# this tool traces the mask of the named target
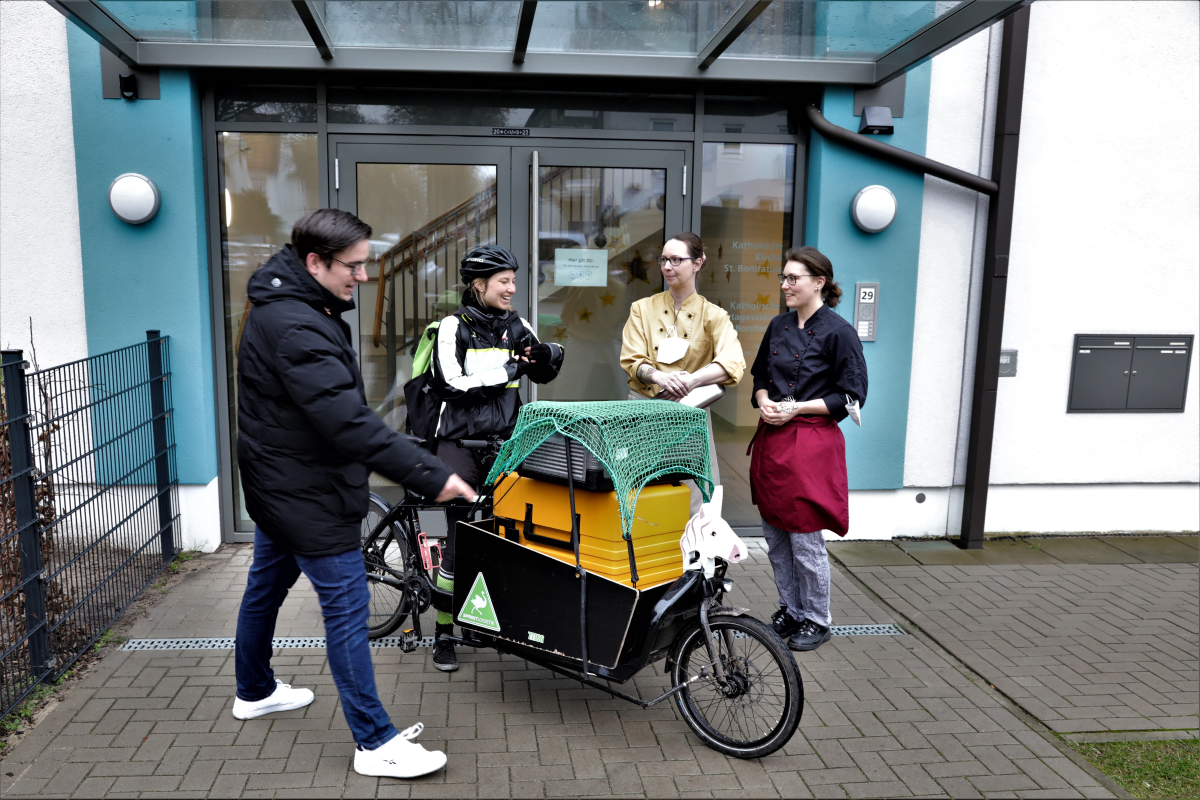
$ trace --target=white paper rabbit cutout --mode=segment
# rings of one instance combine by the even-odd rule
[[[680,541],[686,570],[703,570],[706,578],[713,578],[715,569],[715,558],[720,557],[731,563],[738,563],[746,558],[747,552],[745,544],[733,531],[721,515],[724,487],[716,486],[710,501],[701,505],[700,511],[689,520]]]

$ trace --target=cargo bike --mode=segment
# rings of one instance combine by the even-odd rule
[[[671,699],[687,725],[710,747],[734,757],[757,758],[782,748],[797,729],[804,704],[801,674],[787,646],[768,625],[723,601],[733,585],[727,567],[745,556],[744,546],[719,516],[720,488],[712,488],[707,420],[704,411],[658,400],[616,403],[531,403],[522,408],[514,434],[508,441],[463,441],[459,446],[487,449],[495,459],[469,521],[456,524],[455,591],[440,590],[433,579],[437,550],[420,530],[419,510],[445,508],[409,494],[395,507],[373,496],[373,510],[364,523],[363,551],[372,592],[371,638],[387,637],[411,617],[411,626],[399,636],[400,647],[411,653],[423,639],[419,614],[431,607],[452,613],[463,634],[455,643],[508,653],[643,708]],[[648,700],[616,687],[660,661],[671,687]],[[689,519],[689,490],[681,480],[694,479],[706,501],[701,514]]]

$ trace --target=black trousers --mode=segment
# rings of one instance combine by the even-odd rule
[[[439,439],[436,454],[439,460],[477,491],[486,477],[482,462],[482,451],[461,448],[452,440],[443,440]],[[439,574],[453,581],[455,560],[454,555],[455,532],[456,522],[468,520],[469,504],[461,500],[446,509],[447,537],[442,543],[442,560]]]

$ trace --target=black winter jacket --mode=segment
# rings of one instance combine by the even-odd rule
[[[311,276],[289,246],[277,253],[249,279],[248,293],[253,305],[245,324],[238,352],[238,463],[247,511],[262,530],[285,549],[304,556],[337,555],[360,547],[361,522],[368,510],[368,476],[371,469],[427,498],[439,494],[451,473],[436,458],[388,428],[366,403],[364,386],[351,341],[351,330],[339,315],[355,306],[332,295]]]
[[[512,361],[514,353],[524,354],[524,348],[539,343],[531,326],[513,310],[501,311],[467,303],[441,322],[431,363],[431,388],[443,401],[437,433],[437,438],[456,439],[490,435],[509,436],[514,428],[521,404],[516,366]],[[552,354],[550,363],[526,366],[525,374],[535,383],[548,383],[558,376],[564,357],[564,348],[560,344],[550,343]]]

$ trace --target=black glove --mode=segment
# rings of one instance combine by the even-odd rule
[[[509,381],[515,380],[526,374],[527,370],[530,365],[529,362],[519,360],[514,355],[504,366],[508,376]]]
[[[536,365],[547,365],[552,362],[554,355],[553,349],[550,344],[542,343],[538,343],[530,346],[529,361]]]

